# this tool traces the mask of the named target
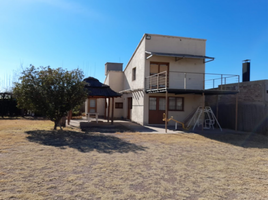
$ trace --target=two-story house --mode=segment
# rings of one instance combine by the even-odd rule
[[[126,118],[143,125],[148,124],[163,124],[163,113],[167,113],[168,117],[172,117],[179,121],[184,122],[192,116],[198,107],[204,105],[204,95],[215,94],[236,94],[236,89],[227,91],[222,87],[216,90],[210,89],[228,83],[229,78],[237,83],[237,77],[227,75],[209,74],[205,74],[205,64],[215,58],[206,56],[206,39],[201,39],[151,34],[144,34],[123,72],[122,69],[123,63],[105,63],[105,72],[106,78],[104,84],[108,85],[114,90],[122,94],[122,98],[115,98],[115,112],[114,116],[118,118]],[[107,112],[104,109],[104,100],[99,100],[98,106],[101,112]]]

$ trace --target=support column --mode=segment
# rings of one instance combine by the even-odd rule
[[[106,114],[107,106],[106,97],[103,99],[105,100],[105,104],[104,115],[104,119],[106,119]]]
[[[70,125],[70,121],[72,117],[72,111],[71,109],[68,113],[68,115],[67,124]]]
[[[235,129],[237,132],[238,122],[238,94],[236,94],[236,100],[235,113]]]
[[[109,123],[110,115],[110,96],[108,99],[108,121]]]
[[[205,96],[203,91],[202,95],[203,99],[202,112],[202,133],[204,129],[204,123],[205,115],[204,111],[205,103]]]
[[[219,103],[218,105],[219,102],[218,95],[216,95],[216,117],[218,120],[218,107]]]
[[[166,98],[165,96],[166,100],[166,104],[165,115],[166,113],[165,118],[165,133],[167,133],[167,126],[168,112],[168,93],[166,89]]]
[[[113,126],[114,116],[114,97],[112,97],[112,114],[111,123]]]

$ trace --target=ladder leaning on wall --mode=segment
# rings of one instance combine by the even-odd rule
[[[200,105],[200,108],[199,106],[193,116],[189,122],[187,126],[187,128],[190,128],[192,123],[193,125],[193,129],[191,130],[194,130],[197,125],[198,127],[203,124],[204,125],[204,129],[209,129],[213,128],[214,130],[214,126],[215,122],[216,122],[222,132],[222,129],[220,125],[211,108],[211,107],[208,106],[204,107],[204,111]]]

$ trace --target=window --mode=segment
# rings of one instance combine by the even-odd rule
[[[115,108],[120,109],[124,108],[123,107],[123,103],[121,102],[115,102]]]
[[[169,70],[169,63],[163,63],[151,62],[150,65],[150,75],[152,75],[166,71],[168,72]]]
[[[151,62],[150,65],[150,76],[152,76],[150,79],[149,80],[149,87],[152,89],[156,89],[168,87],[169,65],[169,63]],[[154,76],[152,75],[156,75],[156,76]],[[155,74],[159,74],[157,75]],[[167,82],[167,86],[166,84]]]
[[[184,98],[182,97],[169,97],[169,110],[172,111],[183,111],[184,109]]]
[[[90,98],[88,102],[88,112],[91,113],[96,113],[97,111],[97,102],[95,98]]]
[[[136,80],[136,67],[132,69],[132,81]]]
[[[149,100],[150,101],[149,104],[149,110],[156,110],[156,98],[154,97],[150,97]]]

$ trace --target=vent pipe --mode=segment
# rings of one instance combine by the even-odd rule
[[[242,82],[245,82],[250,81],[250,59],[245,59],[247,60],[243,60],[242,67]]]

